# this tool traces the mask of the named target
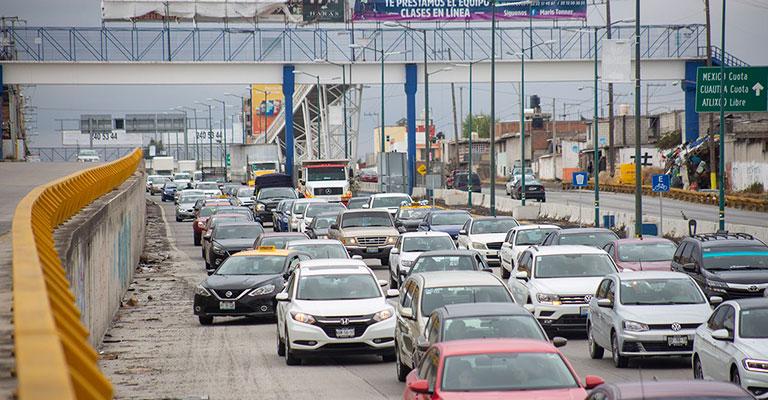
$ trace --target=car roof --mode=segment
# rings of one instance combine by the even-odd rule
[[[473,256],[479,254],[476,250],[466,249],[453,249],[449,250],[438,250],[428,251],[420,253],[419,257],[438,256]],[[445,235],[449,235],[446,232]]]
[[[450,236],[447,232],[429,231],[420,231],[416,232],[410,232],[404,233],[400,235],[402,238],[417,237],[450,237]]]
[[[230,257],[255,256],[275,256],[273,255],[282,256],[287,256],[293,252],[295,252],[295,250],[278,249],[273,246],[266,246],[255,249],[250,249],[241,251],[234,254]]]
[[[613,241],[618,245],[625,244],[651,243],[675,243],[670,240],[665,238],[657,237],[645,237],[643,238],[632,238],[618,239]]]
[[[366,200],[370,198],[370,195],[365,195],[367,196],[356,196],[349,199],[351,200]]]
[[[333,211],[326,212],[322,212],[322,213],[316,215],[315,218],[330,217],[336,217],[340,214],[342,210],[341,209]]]
[[[434,272],[418,273],[414,275],[414,279],[422,279],[424,288],[445,287],[468,286],[504,286],[502,282],[492,274],[484,271],[442,271],[438,272]]]
[[[290,242],[287,246],[292,247],[310,245],[342,245],[342,243],[335,239],[309,239],[303,240],[295,240]],[[293,249],[296,250],[302,250],[300,249]]]
[[[695,398],[699,396],[710,398],[721,396],[739,395],[741,399],[747,393],[740,387],[730,383],[702,380],[691,381],[679,380],[677,381],[672,380],[668,381],[652,381],[616,383],[606,385],[621,393],[621,399],[634,400],[649,398],[659,398],[659,396],[663,396],[686,395],[686,398]]]
[[[266,232],[266,231],[260,234],[261,238],[268,237],[302,237],[307,238],[306,234],[304,234],[300,232]]]
[[[490,216],[485,216],[487,217],[478,217],[473,219],[473,222],[493,220],[517,220],[513,217],[509,216],[498,216],[494,217]]]
[[[637,280],[660,279],[684,279],[688,277],[688,275],[683,273],[670,271],[642,271],[641,273],[631,272],[623,272],[610,274],[618,276],[622,280]]]
[[[551,344],[545,341],[529,339],[484,338],[482,339],[456,340],[436,343],[435,345],[444,357],[477,354],[508,353],[559,353],[557,349]]]
[[[546,224],[527,224],[525,225],[521,225],[511,228],[511,230],[519,231],[523,230],[544,229],[561,229],[560,227],[556,225]]]
[[[325,199],[321,198],[303,198],[299,199],[295,199],[294,204],[308,203],[317,202],[329,202]]]
[[[456,318],[478,316],[518,315],[528,316],[532,317],[532,314],[523,307],[514,303],[487,302],[485,303],[480,303],[474,303],[452,304],[446,305],[437,309],[436,312],[439,312],[447,318]]]
[[[231,227],[232,226],[261,226],[261,224],[257,222],[244,220],[234,220],[232,221],[224,221],[218,224],[219,227],[227,226]]]
[[[375,193],[377,194],[373,194],[369,197],[410,197],[408,194],[404,193]]]
[[[431,214],[469,214],[469,211],[465,210],[449,210],[439,209],[435,209],[431,211]]]
[[[528,248],[532,250],[538,255],[549,255],[572,254],[605,254],[605,251],[591,246],[581,245],[556,245],[554,246],[532,246]]]
[[[343,211],[343,215],[351,214],[355,214],[376,213],[386,214],[389,215],[389,212],[385,209],[352,209],[354,210],[349,210]]]
[[[704,241],[696,240],[701,243],[702,247],[708,247],[706,248],[717,247],[727,247],[750,246],[765,246],[765,244],[757,239],[731,239],[727,240],[718,240]],[[695,240],[697,238],[692,238]]]
[[[605,228],[566,228],[559,231],[561,235],[573,234],[588,233],[603,233],[608,232],[615,233],[609,229]]]
[[[750,298],[745,298],[733,300],[730,300],[724,303],[734,303],[738,305],[742,310],[747,309],[763,308],[768,307],[768,297],[754,297]]]
[[[310,275],[343,274],[372,274],[371,270],[366,265],[362,260],[352,259],[318,259],[316,260],[308,260],[300,262],[299,267],[301,274],[305,276]]]

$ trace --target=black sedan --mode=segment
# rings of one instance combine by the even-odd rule
[[[263,228],[259,223],[253,222],[226,222],[217,225],[211,235],[210,249],[206,253],[205,266],[209,276],[225,260],[231,255],[243,250],[252,248],[253,242],[257,236],[264,232]]]
[[[526,180],[525,184],[526,190],[526,199],[536,200],[542,202],[546,202],[546,195],[544,186],[538,180],[531,176],[526,176]],[[522,195],[522,179],[518,179],[513,186],[511,194],[512,198],[521,199]]]
[[[401,233],[410,232],[416,232],[418,229],[420,224],[432,208],[428,206],[417,206],[415,207],[401,207],[396,213],[394,217],[395,219],[395,226]]]
[[[215,317],[274,317],[276,302],[275,296],[282,291],[291,271],[302,261],[309,259],[308,255],[293,251],[270,249],[241,251],[228,258],[214,273],[197,286],[194,297],[194,312],[202,325],[211,325]]]

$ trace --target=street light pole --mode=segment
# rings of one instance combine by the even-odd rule
[[[245,97],[243,96],[238,95],[230,93],[225,93],[225,95],[238,98],[241,100],[241,122],[242,142],[243,144],[247,144],[246,143],[245,118]],[[234,136],[234,123],[233,125],[233,138]]]
[[[641,33],[640,26],[640,0],[635,0],[635,98],[635,194],[635,236],[642,239],[642,187],[641,164],[641,150],[640,143],[641,137],[640,133],[641,127],[641,60],[640,37]]]
[[[489,135],[491,152],[490,157],[490,209],[492,217],[496,217],[495,197],[496,175],[495,144],[495,122],[496,118],[495,113],[495,62],[496,58],[495,54],[496,24],[496,0],[491,0],[492,8],[491,12],[492,16],[491,23],[491,69],[490,86],[491,95],[490,104],[490,131]]]
[[[468,67],[469,73],[469,87],[468,130],[468,146],[469,150],[468,165],[468,208],[472,208],[472,188],[473,190],[472,181],[472,155],[473,143],[472,139],[473,125],[473,93],[472,89],[473,85],[473,70],[474,64],[487,60],[487,58],[473,61],[463,64],[453,64],[462,67]],[[459,142],[456,143],[458,153]],[[459,161],[457,158],[457,166],[459,165]]]
[[[198,104],[203,105],[208,107],[208,126],[209,148],[209,166],[213,172],[213,142],[212,119],[212,109],[211,105],[203,102],[196,101],[195,103]]]
[[[594,183],[594,226],[598,229],[600,226],[599,186],[599,157],[598,122],[598,98],[599,94],[598,79],[598,29],[597,25],[594,29],[594,102],[593,125],[593,161]]]
[[[720,137],[719,150],[719,180],[718,184],[719,188],[719,207],[718,226],[720,231],[725,231],[725,164],[724,160],[725,156],[725,126],[724,103],[724,70],[726,41],[726,35],[725,31],[726,25],[726,0],[723,0],[722,7],[721,38],[720,80],[720,105],[719,116],[720,120],[719,133]],[[714,166],[710,166],[712,169]]]
[[[225,182],[228,177],[227,148],[226,125],[226,105],[225,101],[217,99],[207,99],[210,101],[216,101],[221,103],[222,105],[223,119],[222,123],[223,137],[224,163],[224,176]]]

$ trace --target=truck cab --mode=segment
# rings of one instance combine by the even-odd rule
[[[273,161],[252,161],[248,162],[248,182],[247,182],[249,186],[254,186],[256,177],[269,174],[278,173],[280,172],[280,166],[277,160]]]
[[[302,162],[302,173],[300,181],[300,192],[307,198],[321,198],[329,201],[346,202],[352,195],[349,182],[348,159],[340,159],[338,160],[311,160]]]

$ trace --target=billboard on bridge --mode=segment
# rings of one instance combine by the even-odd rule
[[[252,135],[256,136],[264,134],[283,108],[283,98],[282,85],[278,84],[251,84],[252,113]]]
[[[492,0],[358,0],[354,7],[353,20],[360,21],[450,21],[491,20]],[[526,20],[530,18],[539,20],[564,19],[586,19],[587,13],[587,0],[540,0],[531,5],[504,5],[496,7],[496,19],[501,20]]]

